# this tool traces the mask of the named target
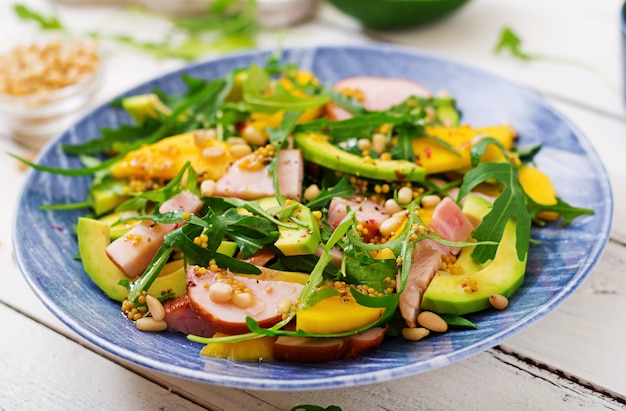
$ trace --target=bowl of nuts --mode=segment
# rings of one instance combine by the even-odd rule
[[[32,148],[39,148],[49,139],[69,127],[92,100],[102,81],[103,75],[101,56],[98,44],[94,40],[47,38],[24,45],[17,45],[8,52],[0,56],[0,117],[2,117],[4,128],[14,140]]]

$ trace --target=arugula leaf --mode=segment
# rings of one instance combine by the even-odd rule
[[[268,72],[253,63],[248,70],[246,79],[243,83],[243,100],[250,111],[268,113],[274,113],[281,110],[290,111],[301,111],[320,107],[329,101],[329,96],[325,94],[299,96],[287,89],[279,82],[274,84],[271,93],[267,93],[270,85],[270,77]]]
[[[477,325],[470,321],[462,317],[456,315],[448,314],[440,314],[441,318],[449,325],[457,327],[463,327],[475,329],[478,329]]]
[[[38,24],[40,29],[45,30],[63,30],[64,26],[56,16],[51,16],[47,17],[41,14],[36,12],[25,5],[21,4],[14,4],[13,9],[16,14],[21,20],[28,21],[32,21]]]
[[[417,159],[412,142],[415,137],[423,134],[423,127],[419,127],[401,127],[397,128],[397,143],[389,151],[389,153],[394,160],[406,160],[414,163]]]
[[[343,411],[340,407],[335,405],[331,405],[327,407],[320,406],[307,404],[300,404],[302,405],[297,405],[293,407],[292,407],[290,411]]]
[[[328,92],[330,96],[330,101],[339,106],[347,110],[355,116],[359,116],[364,114],[368,112],[366,108],[355,99],[347,96],[343,93],[331,88]]]
[[[523,61],[532,61],[541,60],[547,62],[566,64],[580,68],[587,71],[606,83],[607,86],[617,93],[621,92],[620,86],[616,84],[604,73],[595,66],[584,60],[535,53],[531,54],[521,51],[522,40],[511,28],[506,26],[501,30],[498,42],[495,48],[495,52],[498,53],[508,49],[513,56]]]
[[[360,250],[358,251],[351,247],[349,247],[343,251],[346,258],[346,276],[344,280],[351,284],[362,284],[371,287],[380,292],[384,292],[387,287],[385,280],[388,278],[395,278],[397,271],[397,263],[395,258],[383,260],[373,258],[369,252]]]
[[[186,162],[184,166],[179,171],[176,176],[163,187],[159,189],[155,190],[146,191],[119,205],[116,209],[116,211],[125,211],[144,210],[149,202],[161,204],[170,198],[179,193],[185,188],[181,183],[182,180],[185,173],[191,166],[191,162]]]
[[[342,178],[333,186],[329,188],[325,188],[312,200],[305,204],[312,210],[315,210],[327,207],[331,200],[336,197],[342,197],[346,198],[351,196],[355,191],[354,186],[350,184],[346,176],[342,176]]]
[[[526,198],[528,211],[533,219],[540,213],[546,211],[556,212],[563,217],[563,224],[568,224],[576,218],[580,216],[594,214],[594,210],[590,209],[580,208],[572,206],[561,199],[557,197],[557,203],[553,205],[546,205],[538,204],[528,196]]]
[[[471,154],[472,164],[475,168],[466,173],[458,194],[458,202],[479,184],[486,181],[496,181],[504,186],[503,190],[494,202],[491,210],[484,216],[482,221],[473,233],[473,238],[480,242],[487,241],[500,242],[507,222],[511,219],[516,220],[516,236],[517,256],[520,261],[524,259],[528,251],[530,236],[531,219],[526,206],[526,196],[519,182],[516,171],[510,162],[502,163],[483,162],[477,165],[488,145],[494,144],[506,154],[506,151],[498,141],[492,138],[486,138],[479,141],[472,149]],[[478,244],[472,253],[472,257],[479,263],[483,263],[494,257],[497,249],[497,244]]]
[[[529,61],[535,59],[536,57],[526,53],[521,50],[521,40],[515,32],[509,27],[504,27],[501,31],[500,35],[499,40],[495,48],[496,53],[500,53],[504,50],[509,50],[512,55],[520,59],[525,61]]]
[[[142,124],[138,126],[137,125],[121,124],[117,129],[105,128],[100,128],[101,137],[89,139],[82,143],[74,144],[63,144],[61,148],[65,153],[77,155],[84,154],[90,155],[113,151],[115,146],[119,142],[131,142],[136,141],[146,136],[155,133],[159,128],[161,124],[156,119],[146,118]]]

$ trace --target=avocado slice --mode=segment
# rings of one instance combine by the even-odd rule
[[[100,216],[109,212],[116,208],[119,205],[130,198],[129,196],[125,196],[115,193],[110,190],[99,189],[97,188],[92,188],[89,192],[89,201],[94,211],[95,215]]]
[[[275,245],[285,256],[304,255],[313,254],[316,250],[321,240],[317,219],[313,217],[311,209],[299,203],[293,214],[300,224],[295,229],[279,226],[279,237],[275,243]],[[274,197],[267,197],[256,200],[262,208],[271,213],[273,209],[279,207],[278,200]],[[291,221],[286,220],[284,221],[294,223]]]
[[[523,283],[525,274],[527,257],[520,261],[517,256],[516,241],[516,224],[515,220],[509,220],[507,224],[493,260],[482,265],[475,263],[471,257],[473,246],[462,249],[457,262],[463,269],[464,274],[453,274],[441,271],[435,274],[423,296],[421,305],[422,309],[444,314],[462,315],[490,308],[489,298],[490,294],[499,294],[509,298]],[[465,201],[463,211],[471,220],[480,219],[490,210],[491,204],[483,198],[470,194]]]
[[[171,111],[159,98],[155,93],[148,93],[146,94],[137,95],[126,97],[121,102],[122,106],[128,113],[135,122],[136,124],[141,125],[146,118],[149,117],[156,118],[158,112],[168,115]]]
[[[127,294],[127,289],[117,283],[123,279],[130,280],[107,256],[105,250],[110,243],[110,226],[106,223],[93,219],[82,217],[78,221],[76,231],[78,238],[78,247],[85,271],[91,278],[105,293],[110,298],[117,301],[123,301]]]
[[[132,281],[136,279],[127,277],[108,257],[105,250],[110,243],[110,226],[106,222],[84,217],[80,217],[76,229],[80,255],[86,272],[89,276],[109,298],[121,302],[126,298],[127,292],[126,288],[118,284],[123,279]],[[186,293],[186,276],[183,261],[179,260],[167,263],[149,289],[148,293],[158,297],[167,294],[180,295]],[[225,248],[225,253],[229,251]]]
[[[336,171],[348,173],[367,178],[389,181],[423,181],[425,177],[425,169],[417,164],[403,160],[384,160],[374,159],[371,163],[365,162],[363,157],[344,151],[330,143],[327,135],[314,133],[296,133],[295,138],[295,145],[301,149],[305,160]]]
[[[117,222],[122,218],[122,214],[119,212],[113,212],[105,215],[97,218],[98,220],[109,225],[110,229],[109,230],[110,240],[113,241],[127,233],[130,229],[140,222],[140,220],[133,220],[124,222],[124,223],[113,225]]]

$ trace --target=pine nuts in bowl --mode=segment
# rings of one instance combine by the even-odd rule
[[[27,44],[16,46],[8,52],[0,56],[0,115],[3,119],[5,128],[13,139],[32,148],[39,148],[51,137],[61,132],[71,124],[82,109],[86,108],[101,84],[103,75],[101,56],[98,44],[93,40],[76,39],[72,40],[53,38],[47,38]]]

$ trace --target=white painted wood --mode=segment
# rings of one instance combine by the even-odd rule
[[[503,349],[554,369],[604,390],[626,398],[626,357],[619,354],[626,326],[626,267],[624,263],[624,246],[610,243],[596,269],[578,291],[558,308],[537,323],[501,344]]]
[[[556,410],[568,410],[574,408],[616,410],[621,409],[620,402],[496,350],[491,350],[442,369],[373,386],[363,386],[321,391],[281,392],[253,391],[211,386],[153,373],[130,366],[132,372],[0,304],[0,325],[11,337],[0,348],[0,365],[4,371],[0,375],[0,409],[32,409],[44,404],[47,410],[77,409],[88,404],[90,409],[154,409],[269,410],[287,410],[299,404],[338,405],[345,411],[352,410],[385,409],[389,410],[461,408],[471,410],[495,409],[508,405]]]
[[[374,38],[410,45],[468,63],[532,88],[551,96],[555,96],[622,117],[625,115],[622,91],[622,56],[619,13],[623,2],[616,0],[599,0],[592,2],[561,0],[546,1],[538,0],[523,1],[507,0],[473,0],[455,14],[437,24],[396,32],[368,32]],[[508,53],[496,54],[494,50],[502,29],[508,26],[522,39],[521,50],[529,54],[539,54],[549,58],[526,62],[512,57]]]
[[[87,404],[94,409],[194,409],[194,402],[207,409],[284,410],[298,404],[339,405],[345,410],[378,409],[402,410],[407,409],[623,409],[625,404],[611,399],[604,392],[626,401],[626,361],[623,356],[626,272],[625,252],[626,236],[626,169],[623,158],[626,153],[626,125],[621,90],[615,91],[589,71],[568,65],[540,62],[524,63],[510,57],[491,53],[500,30],[507,23],[523,38],[523,50],[584,60],[621,87],[621,56],[617,13],[623,2],[616,0],[531,0],[524,2],[512,0],[473,0],[463,10],[439,24],[397,33],[376,33],[360,30],[359,25],[327,4],[320,8],[319,19],[288,31],[286,45],[361,43],[373,38],[408,44],[483,68],[530,87],[541,93],[589,137],[605,164],[614,189],[615,211],[612,240],[594,272],[573,296],[545,318],[501,345],[510,355],[494,349],[433,372],[376,385],[315,392],[258,392],[207,386],[115,363],[88,345],[50,314],[33,294],[14,265],[11,248],[13,208],[25,177],[14,160],[6,157],[0,160],[0,189],[4,202],[0,219],[0,311],[3,332],[0,341],[0,409],[72,409]],[[107,54],[108,79],[97,100],[102,101],[138,83],[183,65],[182,61],[156,60],[124,49],[109,48]],[[81,30],[104,26],[111,31],[133,28],[138,35],[148,38],[164,28],[148,16],[128,15],[111,6],[73,8],[58,5],[59,15]],[[0,2],[0,33],[3,39],[26,38],[35,32],[11,17],[11,2]],[[0,152],[28,154],[4,137],[0,139]],[[263,48],[276,45],[275,33],[265,33],[259,42]],[[37,10],[44,10],[52,5],[44,0],[22,0]],[[538,363],[546,370],[528,364]]]
[[[51,411],[88,409],[95,410],[133,409],[137,410],[160,409],[173,409],[198,410],[202,408],[163,387],[158,386],[126,369],[84,348],[47,328],[0,304],[0,326],[3,330],[0,348],[0,410],[28,410],[43,409]]]
[[[199,398],[208,399],[212,405],[224,410],[288,410],[296,404],[313,404],[321,406],[338,405],[345,411],[358,410],[388,410],[392,411],[457,409],[470,410],[522,409],[569,410],[575,409],[610,410],[622,409],[622,404],[549,372],[527,364],[513,357],[494,350],[493,349],[445,368],[412,377],[400,379],[381,384],[321,391],[283,392],[243,391],[197,385],[167,377],[167,381],[174,386],[182,384],[190,394]]]

